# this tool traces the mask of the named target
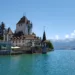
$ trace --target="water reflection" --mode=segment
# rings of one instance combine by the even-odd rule
[[[20,61],[20,56],[12,56],[14,57],[10,56],[4,56],[2,57],[1,55],[0,60],[0,73],[1,71],[2,75],[6,75],[4,74],[8,75],[13,74],[11,73],[16,72],[15,70],[17,69],[19,61]]]

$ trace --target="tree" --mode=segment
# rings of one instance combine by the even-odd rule
[[[0,36],[0,40],[3,40],[3,36]]]
[[[5,26],[5,25],[2,21],[1,26],[2,31],[2,35],[3,37]]]
[[[11,30],[10,27],[6,30],[9,32]]]
[[[32,35],[36,35],[33,31]]]
[[[5,25],[3,21],[1,24],[2,31],[3,30],[5,29]]]
[[[49,41],[46,42],[46,43],[48,47],[48,48],[53,49],[54,49],[53,44]]]
[[[32,27],[32,23],[30,24],[28,24],[28,35],[29,35]]]
[[[23,35],[24,35],[22,31],[17,32],[19,33],[14,33],[14,36],[19,37]]]

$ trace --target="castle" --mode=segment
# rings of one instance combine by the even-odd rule
[[[14,34],[10,28],[8,32],[7,29],[4,33],[4,41],[10,41],[11,42],[13,46],[22,46],[20,47],[24,46],[22,47],[27,46],[33,46],[40,45],[40,38],[35,35],[37,34],[32,33],[32,28],[33,26],[31,22],[30,23],[30,19],[29,21],[26,16],[23,16],[18,22],[16,25],[16,29]]]

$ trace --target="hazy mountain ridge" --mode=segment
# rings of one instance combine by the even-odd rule
[[[53,42],[54,49],[75,49],[75,39],[66,39],[64,40],[51,40],[52,44]]]

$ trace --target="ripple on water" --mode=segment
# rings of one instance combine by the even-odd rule
[[[27,54],[23,55],[11,56],[0,56],[0,75],[75,75],[75,70],[74,72],[75,68],[75,52],[74,50],[70,51],[72,50],[64,50],[66,51],[62,50],[63,51],[58,50],[56,51],[50,52],[46,54],[29,54],[31,55]]]

